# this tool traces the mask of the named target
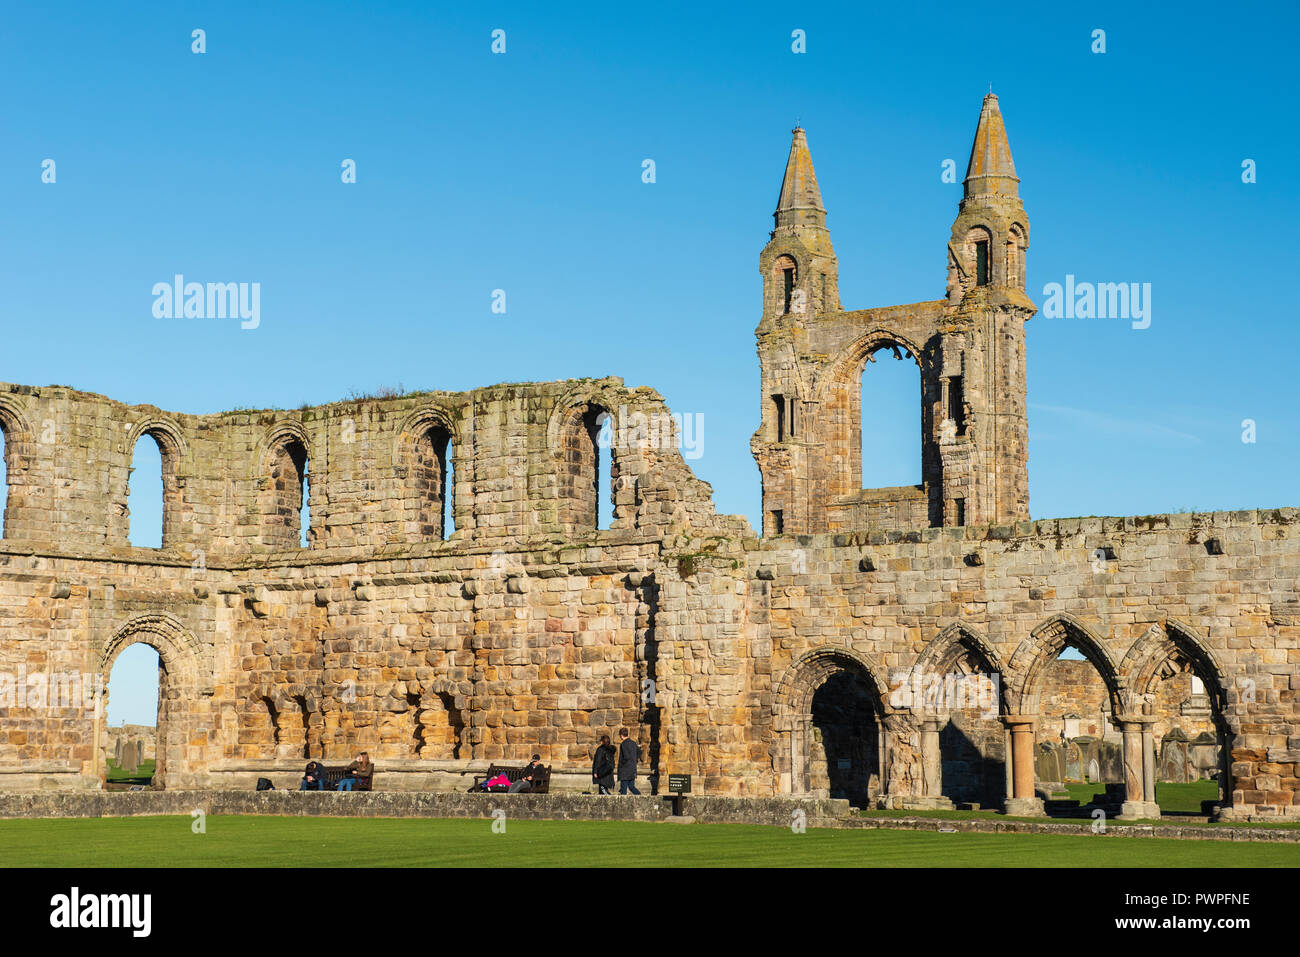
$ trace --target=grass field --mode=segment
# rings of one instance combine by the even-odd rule
[[[1186,783],[1171,783],[1161,782],[1156,784],[1156,800],[1164,814],[1201,814],[1201,802],[1205,800],[1214,800],[1218,798],[1218,783],[1212,779]],[[1081,804],[1087,804],[1096,794],[1103,793],[1107,787],[1103,784],[1066,784],[1066,789],[1072,799],[1079,800]]]
[[[155,759],[148,759],[141,762],[137,770],[132,773],[125,771],[110,759],[107,763],[107,782],[130,785],[136,784],[149,785],[152,779],[155,768]]]
[[[940,833],[906,831],[809,829],[804,833],[757,825],[558,821],[506,821],[506,833],[493,833],[490,819],[375,819],[208,816],[205,834],[192,833],[190,817],[0,820],[0,859],[9,867],[137,866],[192,867],[215,866],[563,866],[714,867],[718,866],[917,867],[1300,867],[1300,845],[1088,836]]]

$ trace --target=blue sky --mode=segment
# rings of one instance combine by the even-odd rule
[[[704,456],[690,463],[714,488],[719,510],[759,518],[759,478],[747,446],[760,414],[754,337],[761,299],[758,270],[794,122],[806,127],[840,264],[840,296],[848,309],[938,299],[945,289],[945,246],[962,187],[940,181],[945,158],[964,168],[984,92],[998,92],[1031,224],[1027,290],[1039,304],[1049,281],[1151,282],[1152,324],[1036,317],[1028,326],[1031,513],[1043,517],[1298,504],[1293,475],[1300,463],[1293,368],[1297,347],[1293,226],[1300,211],[1291,42],[1300,20],[1295,6],[1178,5],[1177,14],[1119,4],[1035,9],[746,5],[742,14],[690,5],[488,5],[465,12],[426,4],[258,3],[9,6],[0,22],[0,322],[0,381],[60,384],[186,412],[327,402],[382,387],[466,389],[498,382],[609,375],[660,389],[675,412],[704,415]],[[261,323],[153,318],[151,288],[179,272],[193,280],[261,283]],[[880,459],[916,479],[915,379],[894,372],[876,416],[899,424],[876,435]],[[132,503],[138,524],[157,523],[147,503]],[[506,290],[507,313],[490,312],[492,290]],[[490,52],[494,28],[506,30],[506,54]],[[807,53],[791,52],[792,30],[806,30]],[[191,53],[193,29],[206,30],[206,54]],[[356,161],[357,183],[339,181],[344,159]],[[1242,160],[1256,161],[1257,183],[1241,182]],[[1106,30],[1106,53],[1091,53],[1093,30]],[[44,159],[56,160],[56,183],[40,181]],[[657,182],[641,182],[643,159],[655,160]],[[1242,420],[1250,418],[1258,440],[1242,443]]]

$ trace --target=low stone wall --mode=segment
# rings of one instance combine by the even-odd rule
[[[664,821],[671,816],[671,802],[664,796],[625,796],[377,792],[220,791],[145,791],[19,794],[0,794],[0,819],[27,818],[86,818],[173,815],[188,816],[196,809],[211,815],[270,815],[362,817],[488,818],[494,809],[504,808],[513,819]],[[787,826],[794,822],[796,810],[803,810],[807,824],[815,826],[846,820],[850,812],[848,801],[819,799],[687,797],[685,812],[699,821],[718,823],[743,823]]]
[[[1153,837],[1170,839],[1300,843],[1300,829],[1288,828],[1213,827],[1185,825],[1111,825],[1102,833],[1093,832],[1091,823],[1079,823],[1059,821],[1014,821],[991,819],[904,818],[861,816],[834,822],[833,827],[912,830],[944,832],[1049,834],[1066,836]]]

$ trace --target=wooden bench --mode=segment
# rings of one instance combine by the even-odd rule
[[[321,765],[322,778],[325,786],[324,790],[336,790],[338,785],[347,775],[346,766],[329,766]],[[371,769],[371,775],[367,778],[357,777],[356,782],[353,789],[357,791],[371,791],[376,772],[372,762]]]
[[[504,774],[512,784],[524,777],[527,771],[527,766],[511,767],[492,764],[484,775],[475,776],[472,791],[480,793],[482,782]],[[534,779],[530,793],[548,793],[551,774],[551,766],[544,766],[539,768],[534,775]]]

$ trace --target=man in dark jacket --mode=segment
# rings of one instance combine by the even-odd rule
[[[616,756],[616,749],[612,746],[609,735],[601,735],[601,742],[594,755],[592,775],[594,781],[598,787],[598,794],[612,794],[614,785],[614,776]]]
[[[508,793],[528,792],[534,790],[536,784],[540,783],[540,779],[545,769],[541,763],[539,754],[534,754],[531,761],[524,769],[523,775],[509,786]]]
[[[621,740],[619,748],[618,773],[620,790],[618,794],[623,795],[630,793],[639,796],[641,792],[635,786],[636,769],[639,758],[639,746],[629,738],[628,728],[620,728],[619,735]]]
[[[306,767],[304,776],[300,785],[300,790],[304,791],[309,790],[324,790],[324,785],[323,772],[318,762],[314,761],[310,761]]]

